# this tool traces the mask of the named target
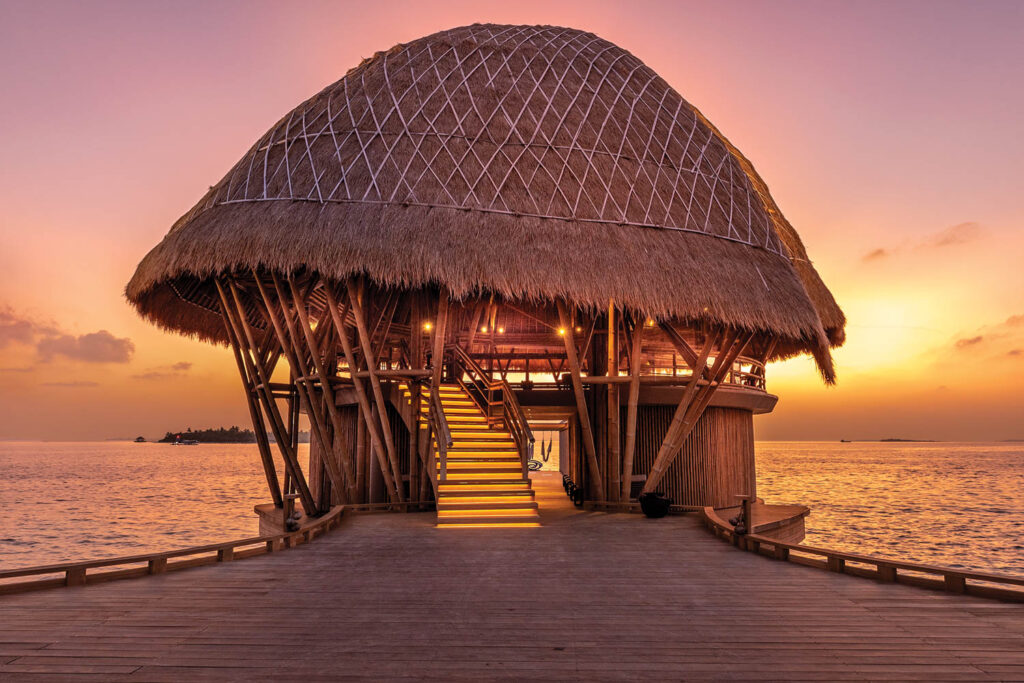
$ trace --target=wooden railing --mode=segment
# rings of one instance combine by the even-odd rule
[[[427,462],[434,484],[435,496],[438,490],[437,483],[447,480],[447,451],[454,445],[449,426],[444,412],[439,390],[439,385],[430,384],[428,391],[428,428],[427,441],[429,445],[432,436],[437,445],[440,462],[439,472],[433,461],[433,457],[428,457]]]
[[[703,509],[704,524],[718,537],[726,539],[740,549],[781,560],[834,572],[875,579],[880,582],[905,584],[957,593],[1024,603],[1024,577],[957,569],[846,552],[784,542],[760,534],[739,534],[709,506]]]
[[[514,391],[505,379],[493,380],[465,350],[457,346],[452,349],[456,380],[484,413],[487,417],[489,425],[498,419],[506,426],[516,443],[519,451],[523,476],[528,477],[528,464],[533,455],[535,444],[535,437]],[[502,413],[499,419],[491,410],[494,405],[502,405]],[[501,403],[494,403],[493,398],[495,392],[501,392]]]
[[[127,578],[158,574],[199,566],[242,559],[273,552],[309,542],[339,525],[346,506],[337,506],[330,511],[305,527],[293,532],[267,536],[260,536],[220,543],[192,547],[171,551],[69,563],[38,566],[0,571],[0,594],[22,592],[57,586],[80,586]],[[20,578],[24,581],[7,581]]]

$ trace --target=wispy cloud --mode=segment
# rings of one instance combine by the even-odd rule
[[[78,336],[65,334],[40,340],[37,344],[37,350],[41,359],[47,362],[59,355],[72,359],[93,363],[126,363],[130,361],[135,349],[134,343],[129,338],[117,338],[105,329],[97,332]]]
[[[42,383],[43,386],[65,388],[87,388],[99,386],[99,383],[94,381],[68,381],[66,382],[46,382]]]
[[[966,222],[951,226],[928,238],[919,246],[924,247],[948,247],[968,243],[976,240],[984,234],[982,227],[977,222]]]
[[[120,338],[105,330],[79,335],[64,332],[55,324],[43,323],[16,312],[10,306],[0,307],[0,348],[6,348],[14,343],[35,348],[40,361],[49,362],[59,356],[73,360],[91,363],[128,363],[135,352],[135,344],[128,338]]]
[[[180,376],[186,374],[191,368],[193,364],[191,362],[181,361],[168,365],[160,366],[150,369],[145,372],[132,375],[134,379],[147,381],[162,380]]]
[[[871,249],[861,257],[861,261],[865,263],[876,262],[896,256],[907,251],[914,251],[949,248],[973,242],[985,236],[985,229],[977,222],[969,221],[947,227],[914,243],[892,246],[881,246]]]
[[[954,339],[951,346],[954,351],[984,351],[987,355],[996,354],[1011,357],[1019,357],[1024,355],[1022,348],[1024,344],[1024,314],[1016,314],[1010,316],[1001,322],[984,326]]]
[[[981,343],[985,338],[981,335],[971,337],[969,338],[963,338],[956,340],[955,344],[954,344],[957,349],[968,349]]]

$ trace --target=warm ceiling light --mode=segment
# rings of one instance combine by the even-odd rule
[[[486,333],[488,330],[487,326],[483,326],[479,329],[482,333]]]
[[[647,318],[645,322],[645,326],[649,327],[653,327],[655,323],[653,319],[649,318]]]
[[[429,322],[425,322],[423,325],[423,329],[426,331],[430,331],[432,328],[432,324]]]
[[[575,329],[576,332],[582,332],[582,328],[578,326]]]
[[[505,330],[504,331],[504,327],[499,327],[496,331],[500,334],[504,334]]]
[[[561,328],[558,328],[558,333],[560,336],[564,336],[566,334],[566,330],[567,329],[559,327]]]

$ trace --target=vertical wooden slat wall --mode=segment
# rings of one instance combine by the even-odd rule
[[[737,409],[709,407],[698,421],[693,431],[685,441],[679,455],[668,469],[659,488],[677,504],[690,505],[709,505],[719,507],[737,504],[735,496],[743,494],[756,494],[756,474],[753,433],[753,416],[751,412]],[[672,406],[641,405],[638,410],[637,439],[634,472],[643,473],[650,470],[671,421],[674,410]],[[634,496],[639,487],[634,484]]]

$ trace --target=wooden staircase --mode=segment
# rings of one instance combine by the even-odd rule
[[[437,528],[535,527],[540,525],[534,494],[528,477],[524,477],[517,445],[508,431],[489,427],[485,415],[459,385],[442,384],[439,388],[442,407],[452,435],[453,446],[447,451],[447,478],[438,484],[437,507]],[[441,459],[434,441],[433,448],[435,467],[440,478]],[[422,416],[426,417],[428,404],[425,396],[421,405]],[[402,386],[403,394],[408,401],[410,397],[407,386]]]

